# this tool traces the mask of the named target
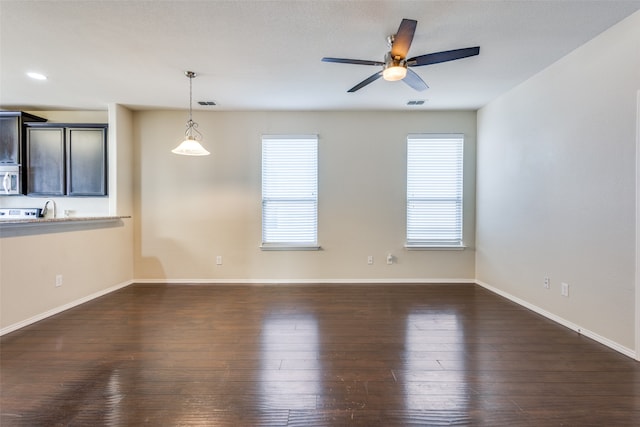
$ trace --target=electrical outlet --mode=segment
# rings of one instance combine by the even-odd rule
[[[373,256],[369,255],[367,258],[367,263],[368,265],[372,265],[374,263],[374,259]]]
[[[387,256],[386,261],[386,263],[390,265],[393,264],[394,258],[394,256],[393,255],[389,253]]]
[[[565,297],[569,297],[569,284],[563,282],[562,284],[561,282],[561,295]]]
[[[544,280],[544,288],[546,289],[550,289],[550,279],[549,277],[545,277]]]
[[[61,274],[57,274],[55,278],[55,286],[58,287],[62,286],[63,282],[63,276]]]
[[[216,256],[216,265],[221,265],[223,264],[222,257],[223,256]]]

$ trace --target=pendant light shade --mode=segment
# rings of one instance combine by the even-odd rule
[[[203,156],[211,154],[199,142],[202,136],[200,132],[197,130],[198,124],[192,120],[192,80],[196,77],[196,73],[190,71],[186,71],[185,74],[189,79],[190,84],[189,85],[190,90],[189,93],[189,118],[186,125],[185,138],[183,142],[179,144],[176,148],[172,150],[173,153],[181,155],[196,156]]]
[[[211,154],[196,140],[187,138],[171,151],[175,154],[193,156],[205,156]]]

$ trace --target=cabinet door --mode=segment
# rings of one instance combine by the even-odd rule
[[[106,177],[106,128],[67,128],[67,195],[72,196],[102,196],[107,194]]]
[[[27,128],[27,193],[31,195],[64,195],[65,189],[65,135],[64,128],[59,128],[50,127],[46,128]]]
[[[7,116],[5,117],[0,117],[0,164],[16,164],[20,162],[19,150],[20,148],[20,121],[18,116]]]

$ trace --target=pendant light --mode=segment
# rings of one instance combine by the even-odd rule
[[[196,156],[203,156],[211,154],[199,142],[202,136],[202,134],[197,130],[198,124],[192,120],[192,81],[197,75],[192,71],[186,71],[185,74],[189,79],[189,118],[186,125],[185,138],[183,142],[179,146],[172,150],[173,153],[181,155]]]

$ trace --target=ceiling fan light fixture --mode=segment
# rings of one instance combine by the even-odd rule
[[[396,81],[404,79],[407,73],[407,67],[406,60],[399,56],[394,57],[390,51],[385,56],[385,62],[382,75],[385,81]]]
[[[396,81],[404,79],[407,73],[406,67],[398,65],[399,66],[395,66],[387,67],[383,70],[383,78],[388,81]]]
[[[192,120],[192,80],[196,77],[196,73],[190,71],[186,71],[185,74],[189,79],[190,84],[189,99],[189,118],[186,125],[185,138],[179,145],[179,146],[172,150],[172,153],[180,155],[195,156],[205,156],[211,154],[200,144],[199,139],[201,139],[201,133],[197,130],[198,124]]]

